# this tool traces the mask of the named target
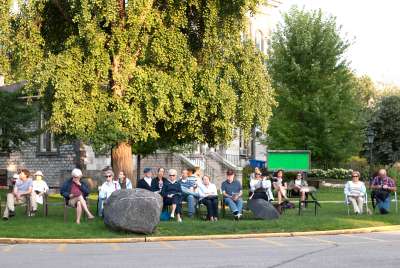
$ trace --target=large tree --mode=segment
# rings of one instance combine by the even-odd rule
[[[246,14],[255,8],[260,1],[255,0],[233,1],[216,0],[212,1],[196,0],[182,1],[164,0],[42,0],[21,2],[22,8],[19,17],[24,17],[24,11],[28,10],[34,13],[30,21],[34,22],[33,27],[39,27],[40,31],[32,33],[39,42],[33,45],[42,50],[43,57],[30,84],[30,88],[42,95],[43,107],[48,113],[49,125],[52,131],[65,139],[80,139],[97,147],[107,145],[112,146],[112,163],[115,171],[123,170],[132,175],[132,148],[147,152],[163,146],[182,144],[193,141],[206,142],[210,144],[224,143],[232,138],[233,127],[241,127],[247,134],[255,124],[266,130],[274,103],[273,94],[262,56],[255,48],[252,42],[242,40],[241,33],[245,32]]]
[[[384,164],[392,164],[400,160],[400,95],[393,95],[391,96],[384,96],[378,104],[372,118],[369,123],[369,128],[373,130],[375,136],[372,148],[373,159],[373,163]],[[370,154],[370,148],[367,144],[365,153],[368,157]]]
[[[363,102],[358,99],[358,90],[360,86],[351,71],[344,57],[350,43],[342,37],[334,17],[326,16],[320,11],[308,11],[294,7],[283,17],[283,22],[278,25],[277,29],[273,34],[269,53],[268,66],[273,86],[276,90],[278,105],[274,112],[271,122],[268,140],[271,148],[278,149],[307,149],[312,151],[312,158],[317,164],[334,165],[350,156],[358,153],[361,147],[363,121],[360,117]]]

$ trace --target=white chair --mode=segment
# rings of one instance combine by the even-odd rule
[[[365,210],[364,210],[367,214],[369,210],[368,205],[368,195],[366,192],[363,196],[364,200],[363,201],[363,207],[365,204]],[[345,194],[345,204],[347,208],[347,214],[350,215],[350,209],[351,201],[349,199],[348,195]]]

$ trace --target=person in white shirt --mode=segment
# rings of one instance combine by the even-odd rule
[[[199,185],[198,190],[200,198],[200,203],[204,204],[207,208],[207,219],[211,221],[217,221],[218,219],[218,195],[216,185],[210,182],[210,177],[206,175],[204,175],[202,179],[202,183],[200,184]]]
[[[114,191],[120,190],[121,189],[120,184],[116,181],[113,180],[114,176],[114,174],[112,170],[109,170],[105,171],[104,176],[106,180],[101,186],[99,192],[98,209],[98,213],[101,218],[103,215],[103,205],[104,201],[108,199]]]
[[[300,200],[304,202],[307,198],[307,194],[309,191],[308,183],[307,182],[304,178],[303,173],[299,172],[296,176],[296,179],[291,181],[289,184],[288,188],[292,190],[292,195],[295,196],[300,196]],[[300,203],[302,204],[303,207],[304,205],[304,203]]]
[[[283,178],[284,174],[283,175],[283,170],[278,170],[276,174],[276,178],[274,178],[274,182],[273,185],[276,191],[277,191],[278,203],[279,204],[281,204],[283,199],[287,200],[287,194],[286,196],[287,188],[287,183],[285,182],[283,182]]]
[[[34,176],[35,180],[33,182],[33,194],[37,204],[43,204],[43,197],[49,190],[49,188],[47,184],[43,179],[44,175],[43,175],[42,171],[39,170],[35,172]]]
[[[355,214],[361,214],[363,213],[363,209],[364,197],[366,192],[366,188],[364,182],[359,181],[360,177],[360,173],[357,171],[353,171],[352,174],[352,181],[348,181],[345,186],[344,191],[345,194],[348,201],[352,203],[354,210]]]
[[[137,188],[144,189],[149,190],[147,191],[152,191],[152,172],[151,168],[146,167],[145,169],[144,167],[144,177],[137,182]]]
[[[263,199],[267,201],[271,201],[274,200],[273,195],[271,190],[272,186],[271,181],[267,179],[267,177],[266,176],[262,176],[260,169],[256,170],[255,171],[254,177],[250,179],[250,195],[249,199]]]

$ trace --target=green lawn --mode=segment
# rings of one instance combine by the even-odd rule
[[[311,207],[304,212],[303,216],[297,216],[297,209],[286,211],[279,220],[269,221],[256,220],[252,218],[250,212],[245,212],[245,218],[238,222],[233,221],[229,214],[226,219],[221,219],[217,222],[206,222],[199,219],[195,219],[191,220],[184,217],[183,223],[179,224],[174,221],[166,222],[161,222],[153,236],[192,235],[221,234],[237,234],[271,232],[282,232],[338,229],[381,226],[396,224],[400,224],[400,218],[398,214],[393,213],[384,216],[376,215],[347,216],[347,212],[343,203],[323,203],[318,215],[315,217]],[[28,217],[23,214],[24,207],[17,208],[17,216],[7,221],[0,221],[0,237],[12,237],[49,238],[91,238],[134,237],[139,235],[111,231],[107,229],[99,218],[89,222],[83,221],[81,225],[74,224],[74,211],[70,209],[67,223],[63,223],[63,208],[59,207],[50,207],[48,218],[42,216],[41,207],[37,216],[33,217]],[[343,201],[343,196],[342,189],[321,189],[318,194],[318,198],[322,201]],[[91,196],[91,207],[96,208],[95,202],[96,195]],[[61,201],[57,198],[52,198],[52,201]],[[203,206],[202,214],[206,213]],[[4,203],[4,194],[2,194],[2,199]]]

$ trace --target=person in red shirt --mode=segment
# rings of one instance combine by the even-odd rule
[[[60,193],[65,199],[68,206],[75,207],[77,212],[76,223],[80,225],[80,221],[82,214],[82,210],[86,213],[89,219],[94,219],[94,217],[87,207],[86,199],[90,192],[89,188],[85,183],[80,181],[83,172],[79,169],[74,169],[71,174],[72,178],[66,181],[61,188]]]

